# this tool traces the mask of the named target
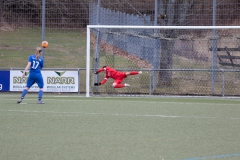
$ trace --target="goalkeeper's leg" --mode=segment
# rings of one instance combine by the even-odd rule
[[[124,83],[126,84],[122,84],[120,83],[124,80],[122,79],[116,79],[113,84],[113,87],[116,88],[121,88],[128,87],[131,85]]]
[[[130,72],[126,72],[127,77],[129,75],[131,75],[142,74],[142,71],[132,71]]]
[[[113,83],[113,87],[116,88],[120,88],[129,87],[130,85],[126,83],[124,84],[119,84]]]

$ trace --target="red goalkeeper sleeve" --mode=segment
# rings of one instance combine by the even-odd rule
[[[101,84],[102,84],[106,83],[107,79],[108,78],[104,78],[101,82]]]

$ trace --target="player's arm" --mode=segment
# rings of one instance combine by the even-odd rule
[[[23,72],[23,73],[22,77],[26,77],[25,76],[26,71],[28,71],[31,65],[31,61],[30,63],[29,61],[24,71]]]
[[[106,71],[106,66],[104,66],[104,67],[99,69],[98,71],[94,72],[94,74],[97,74],[101,72]]]
[[[104,79],[99,83],[94,83],[94,86],[99,86],[105,83],[107,82],[105,81],[107,81],[109,77],[108,76],[106,72],[106,75]],[[101,72],[106,71],[106,66],[104,66],[104,67],[99,69],[98,71],[94,72],[94,74],[97,74]]]
[[[97,74],[105,70],[102,68],[93,73],[96,74]]]
[[[109,77],[107,76],[99,83],[94,83],[94,86],[99,86],[104,84],[105,82],[106,84],[106,80],[107,81]]]

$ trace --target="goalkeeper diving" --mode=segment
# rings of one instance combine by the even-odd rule
[[[124,72],[120,72],[116,70],[115,69],[108,66],[104,66],[95,72],[93,73],[95,74],[99,74],[97,73],[104,72],[104,70],[106,74],[104,79],[100,82],[98,83],[94,83],[94,86],[99,86],[104,84],[109,79],[107,78],[111,78],[114,79],[114,83],[111,85],[115,88],[120,88],[129,87],[130,85],[126,83],[122,84],[122,81],[126,78],[128,77],[126,76],[133,75],[142,74],[142,71],[136,71]]]

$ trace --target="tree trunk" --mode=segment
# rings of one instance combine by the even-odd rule
[[[173,50],[174,42],[173,40],[163,39],[162,38],[161,42],[160,63],[160,69],[163,69],[163,71],[160,71],[159,74],[159,83],[158,81],[159,86],[167,86],[171,85],[172,81],[172,71],[168,71],[168,69],[172,69],[173,59]]]
[[[160,67],[163,71],[159,71],[159,80],[158,82],[159,86],[170,86],[172,82],[172,72],[167,69],[172,69],[173,59],[174,46],[175,40],[173,39],[177,38],[177,32],[174,30],[160,30],[161,34],[162,36],[163,34],[164,39],[162,39],[160,45],[161,45],[160,52]],[[158,25],[167,26],[172,26],[181,25],[185,22],[187,13],[189,9],[193,4],[193,0],[184,0],[180,1],[176,0],[170,0],[166,1],[162,0],[158,0],[158,13],[161,15],[166,15],[166,17],[165,18],[160,20]]]

